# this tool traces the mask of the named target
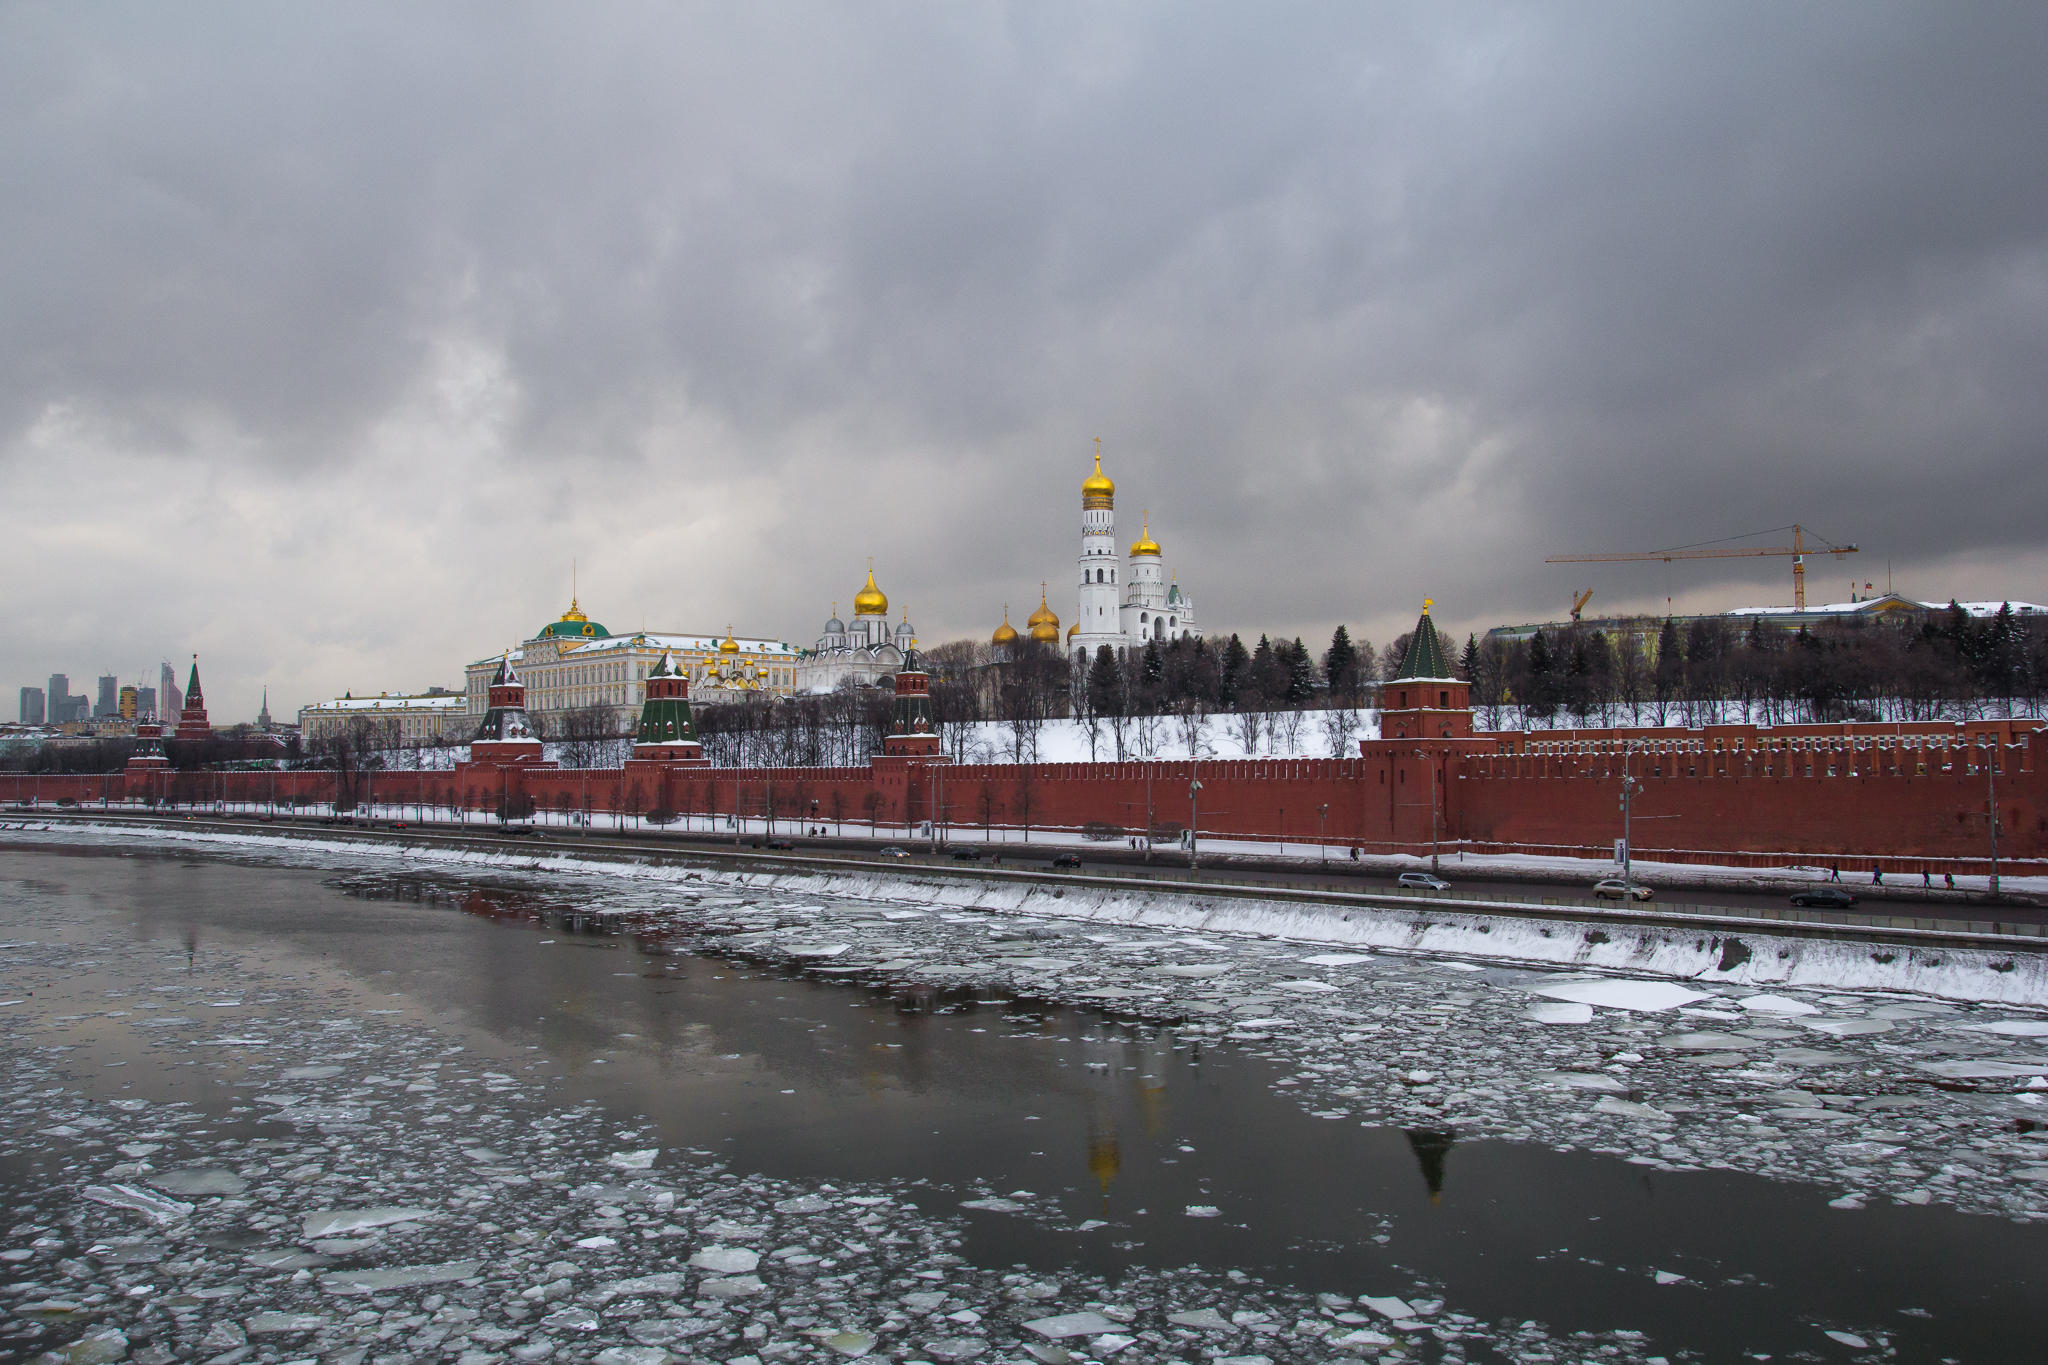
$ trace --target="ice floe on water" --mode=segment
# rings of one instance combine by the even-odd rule
[[[1585,1335],[1459,1313],[1454,1294],[1416,1279],[1315,1295],[1215,1266],[1096,1275],[968,1264],[959,1220],[910,1206],[901,1188],[768,1179],[711,1156],[648,1145],[651,1134],[554,1098],[541,1077],[473,1060],[420,1018],[365,1009],[337,1013],[319,992],[250,969],[247,980],[201,980],[102,1012],[160,1059],[222,1041],[200,1018],[206,998],[268,999],[233,1037],[252,1083],[223,1104],[107,1098],[72,1079],[35,1003],[0,1014],[9,1116],[0,1155],[46,1173],[11,1212],[0,1348],[75,1360],[611,1360],[1130,1360],[1455,1359],[1478,1349],[1517,1359],[1651,1360],[1658,1351],[1625,1326]],[[2048,1217],[2048,1064],[2045,1020],[2018,1011],[1836,988],[1588,972],[1379,946],[1372,952],[1303,952],[1311,935],[1265,938],[1063,918],[1052,910],[922,903],[901,883],[798,896],[728,878],[631,875],[596,885],[594,920],[670,934],[670,943],[858,985],[914,986],[1083,1003],[1260,1054],[1280,1067],[1276,1093],[1318,1117],[1614,1153],[1655,1167],[1738,1171],[1819,1186],[1841,1207],[1936,1203],[2017,1220]],[[10,984],[37,990],[89,963],[142,993],[158,962],[110,933],[0,949]],[[1026,1191],[960,1201],[972,1213],[1029,1220],[1045,1216]],[[1835,1323],[1825,1339],[1881,1343],[1879,1324]],[[1194,1220],[1245,1216],[1208,1203],[1167,1211]],[[1688,1293],[1678,1273],[1644,1266],[1642,1282]]]

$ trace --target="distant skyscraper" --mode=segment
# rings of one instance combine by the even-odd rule
[[[157,717],[157,692],[155,687],[144,686],[137,688],[138,718],[154,721]]]
[[[21,724],[40,725],[45,722],[45,689],[25,686],[20,689],[20,710],[19,717]]]
[[[139,701],[138,690],[134,685],[121,685],[118,694],[118,705],[119,715],[122,720],[133,723],[138,720]]]
[[[98,700],[93,712],[95,718],[113,717],[119,715],[119,681],[116,675],[101,675],[98,680]]]
[[[67,674],[55,673],[49,676],[45,701],[46,722],[53,725],[66,723],[71,720],[71,703]]]
[[[158,692],[158,717],[176,717],[182,708],[182,695],[177,685],[172,666],[167,662],[162,664]]]

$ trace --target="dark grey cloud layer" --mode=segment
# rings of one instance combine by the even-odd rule
[[[0,646],[20,681],[205,644],[252,699],[262,676],[304,695],[441,678],[555,608],[570,555],[591,566],[589,600],[625,622],[808,635],[872,552],[927,636],[983,631],[1046,577],[1061,609],[1089,437],[1103,435],[1132,531],[1143,505],[1213,629],[1392,632],[1430,591],[1460,624],[1554,614],[1574,578],[1539,564],[1547,550],[1652,547],[1801,521],[1868,550],[1854,570],[1925,594],[2041,597],[2048,415],[2048,105],[2038,76],[2048,25],[2038,7],[1787,6],[329,6],[9,6],[0,12],[0,477],[42,515],[5,566],[12,582],[64,585],[37,638]],[[1775,564],[1733,578],[1701,570],[1583,574],[1611,605],[1782,598]]]

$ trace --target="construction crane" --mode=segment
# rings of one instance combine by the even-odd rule
[[[1583,609],[1593,594],[1593,589],[1582,589],[1575,592],[1570,610],[1570,618],[1575,623],[1581,621]]]
[[[1802,611],[1806,608],[1804,556],[1809,553],[1844,555],[1859,552],[1855,544],[1836,546],[1816,536],[1819,546],[1809,547],[1805,544],[1806,528],[1796,523],[1788,527],[1773,528],[1769,531],[1656,551],[1594,554],[1559,555],[1547,557],[1545,563],[1631,562],[1760,557],[1790,557],[1792,562],[1795,608]],[[1790,546],[1740,547],[1730,546],[1727,542],[1787,530],[1791,532]]]

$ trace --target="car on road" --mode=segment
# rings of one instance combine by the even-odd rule
[[[1790,904],[1796,907],[1829,908],[1846,908],[1858,904],[1858,897],[1844,890],[1833,887],[1821,887],[1800,891],[1790,896]]]
[[[1052,866],[1056,868],[1070,868],[1077,869],[1081,867],[1083,862],[1081,854],[1069,852],[1060,854],[1053,858]]]
[[[766,847],[771,850],[793,850],[796,846],[793,841],[786,839],[771,839],[767,841]]]
[[[1450,884],[1434,874],[1418,872],[1407,872],[1399,875],[1397,885],[1403,889],[1434,891],[1447,891],[1451,889]]]
[[[976,861],[981,859],[984,855],[982,848],[971,846],[955,847],[951,852],[954,859],[964,861]]]
[[[1654,894],[1651,888],[1645,885],[1617,878],[1599,880],[1593,887],[1593,895],[1599,899],[1632,899],[1638,902],[1650,901]]]
[[[907,850],[899,846],[891,845],[882,847],[878,851],[879,856],[891,858],[904,859],[911,856]]]

